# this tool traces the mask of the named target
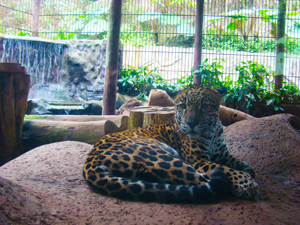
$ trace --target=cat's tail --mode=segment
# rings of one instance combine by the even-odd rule
[[[134,180],[115,176],[108,171],[107,171],[105,166],[100,166],[93,170],[84,170],[83,175],[87,183],[92,190],[101,194],[125,200],[136,200],[150,202],[173,203],[209,203],[218,201],[222,197],[230,193],[231,185],[227,177],[223,172],[222,169],[216,169],[211,172],[211,180],[204,185],[189,185],[158,183],[139,180]]]

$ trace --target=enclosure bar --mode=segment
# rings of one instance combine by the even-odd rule
[[[42,0],[34,0],[33,5],[33,14],[32,31],[32,36],[34,37],[38,37],[38,26],[39,22],[40,6],[40,1]]]
[[[199,69],[201,64],[202,48],[202,40],[203,32],[202,34],[203,24],[203,20],[204,4],[204,0],[197,0],[196,11],[196,16],[195,35],[195,39],[194,44],[195,42],[194,53],[194,71],[200,70]],[[201,74],[199,73],[195,73],[194,72],[193,77],[194,84],[199,84],[200,82],[200,78]]]
[[[276,54],[276,58],[275,77],[275,90],[280,90],[278,89],[282,88],[284,72],[284,55],[285,35],[285,28],[286,8],[286,0],[279,0],[278,16],[277,31],[277,39]]]
[[[111,0],[109,20],[108,35],[107,49],[106,56],[106,70],[104,88],[104,96],[103,105],[104,109],[103,111],[103,115],[114,115],[116,110],[116,95],[117,89],[118,67],[118,59],[120,32],[122,4],[122,0]]]

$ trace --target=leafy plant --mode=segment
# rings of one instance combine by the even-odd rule
[[[300,11],[296,12],[294,11],[290,11],[292,12],[286,12],[287,19],[285,21],[286,25],[285,26],[285,32],[288,37],[292,37],[295,38],[299,37],[300,28],[300,24],[299,20],[300,16]],[[272,24],[272,28],[270,32],[275,38],[277,35],[277,22],[278,22],[277,18],[278,14],[278,10],[268,9],[259,9],[258,11],[260,14],[263,21]]]
[[[287,84],[288,85],[284,85],[280,90],[274,91],[269,91],[265,93],[264,98],[268,100],[266,103],[266,105],[272,105],[274,106],[274,110],[277,111],[279,110],[283,111],[283,109],[279,106],[282,104],[300,104],[300,91],[295,85]]]
[[[19,36],[31,36],[31,33],[25,31],[21,31],[16,35]]]
[[[205,59],[201,66],[200,64],[200,69],[193,72],[199,77],[199,79],[201,84],[212,88],[217,88],[221,86],[222,86],[222,81],[221,83],[220,77],[221,79],[223,74],[222,70],[225,68],[221,65],[221,62],[216,61],[218,60],[216,57],[211,64],[208,63],[208,59]],[[225,60],[224,59],[220,59],[221,61],[225,62]]]
[[[295,85],[287,84],[283,86],[280,90],[274,91],[274,72],[270,70],[263,65],[253,61],[242,62],[236,66],[235,70],[239,72],[237,81],[233,81],[231,73],[225,77],[224,76],[222,63],[224,59],[219,60],[215,59],[210,64],[206,58],[199,70],[194,72],[200,77],[201,84],[214,88],[225,86],[227,89],[227,94],[224,100],[227,106],[255,115],[258,110],[258,104],[273,105],[275,111],[283,110],[279,105],[285,103],[300,104],[300,92]],[[122,76],[118,81],[119,92],[123,94],[127,94],[131,96],[136,96],[143,101],[147,100],[151,89],[163,89],[172,97],[181,90],[193,84],[193,73],[187,77],[182,77],[172,84],[164,80],[158,73],[156,67],[154,70],[150,70],[145,66],[135,69],[129,65],[129,69],[123,69]]]
[[[140,68],[136,69],[129,65],[130,69],[123,69],[122,73],[122,77],[118,80],[118,84],[119,92],[123,94],[127,94],[131,96],[136,96],[143,101],[148,100],[148,96],[152,88],[159,88],[159,83],[164,80],[157,74],[156,68],[153,70],[148,70],[147,66],[138,67]]]
[[[270,77],[273,77],[274,73],[268,71],[263,64],[258,64],[257,62],[247,61],[240,64],[236,66],[235,70],[239,72],[238,78],[236,82],[235,81],[233,87],[227,95],[227,100],[226,98],[227,103],[237,109],[247,112],[251,109],[254,116],[257,112],[256,103],[262,102],[265,93],[268,89],[270,81]]]
[[[73,37],[77,34],[73,32],[68,32],[68,30],[58,30],[57,36],[54,37],[54,40],[59,40],[57,39],[62,40],[69,40],[73,38],[75,38]]]
[[[148,100],[148,96],[152,88],[153,89],[161,89],[166,91],[170,96],[174,96],[178,91],[192,84],[193,80],[192,75],[188,77],[181,77],[177,82],[173,84],[166,81],[159,75],[156,68],[153,70],[149,70],[147,66],[143,66],[136,69],[131,66],[127,66],[130,68],[128,69],[123,68],[122,77],[118,81],[118,91],[123,94],[126,94],[132,96],[137,96],[137,98],[144,101]]]

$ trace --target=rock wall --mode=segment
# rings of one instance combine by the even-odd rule
[[[50,41],[42,38],[24,37],[0,35],[0,56],[1,62],[18,62],[26,67],[27,73],[31,75],[31,88],[29,94],[29,99],[43,98],[49,101],[53,101],[57,102],[64,101],[79,102],[103,99],[104,80],[105,74],[106,50],[107,40],[90,40]],[[122,70],[122,46],[120,43],[119,58],[119,76],[121,76]]]
[[[67,47],[64,58],[65,61],[63,77],[66,77],[65,81],[68,85],[67,84],[68,89],[69,97],[76,100],[83,100],[87,101],[94,100],[103,100],[103,93],[105,73],[106,49],[107,44],[107,40],[73,40],[66,42]],[[122,68],[122,46],[119,51],[119,69],[118,67],[119,76],[121,76]]]

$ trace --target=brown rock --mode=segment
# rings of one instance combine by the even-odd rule
[[[143,106],[143,102],[139,100],[135,99],[131,99],[126,102],[126,103],[121,106],[117,112],[117,115],[121,115],[128,116],[130,115],[130,111],[133,107],[142,106]]]
[[[219,116],[220,121],[221,121],[224,126],[228,126],[234,123],[239,121],[252,119],[256,117],[254,117],[246,113],[242,112],[241,111],[226,107],[227,106],[220,105]]]
[[[151,106],[161,106],[165,107],[170,106],[174,106],[174,102],[172,98],[166,93],[166,91],[159,89],[152,89],[149,95],[148,105]]]
[[[238,122],[225,129],[225,137],[230,150],[235,155],[249,162],[257,170],[256,179],[260,188],[260,195],[258,200],[254,201],[241,200],[229,197],[222,202],[206,205],[184,204],[166,204],[123,201],[93,193],[88,187],[82,177],[82,169],[84,161],[92,146],[78,142],[61,142],[42,146],[32,150],[11,161],[0,168],[0,176],[10,181],[0,182],[0,224],[40,224],[150,224],[230,224],[234,225],[245,224],[289,224],[294,225],[299,224],[300,220],[299,210],[300,206],[300,167],[299,163],[300,149],[300,120],[287,114]]]

